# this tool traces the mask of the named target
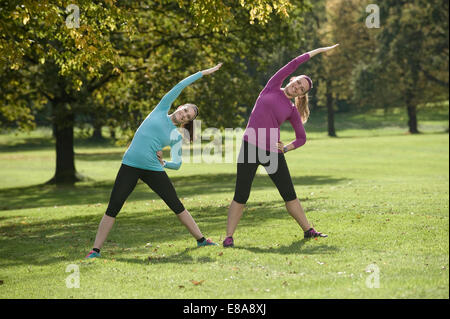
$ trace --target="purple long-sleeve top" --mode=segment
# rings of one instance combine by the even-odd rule
[[[300,115],[297,109],[281,88],[281,86],[286,78],[291,74],[303,63],[309,60],[311,56],[307,53],[295,58],[278,71],[268,82],[260,94],[251,113],[244,135],[244,140],[261,148],[274,152],[276,151],[281,152],[277,147],[277,143],[280,139],[280,126],[288,119],[295,131],[296,138],[293,144],[296,149],[306,143],[306,135]],[[270,140],[270,132],[271,128],[277,134],[275,139]]]

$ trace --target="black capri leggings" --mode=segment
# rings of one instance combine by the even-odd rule
[[[236,184],[234,198],[235,201],[241,204],[245,204],[249,197],[252,183],[257,170],[260,164],[264,166],[269,176],[276,186],[281,196],[285,202],[296,199],[297,197],[285,158],[283,153],[271,152],[257,148],[258,147],[243,140],[238,159]]]
[[[185,210],[184,206],[180,201],[172,184],[168,176],[165,171],[154,171],[141,169],[132,167],[122,164],[117,175],[113,189],[111,193],[110,199],[106,213],[109,217],[116,217],[128,197],[134,189],[139,179],[145,182],[154,192],[158,194],[175,214],[179,214]]]

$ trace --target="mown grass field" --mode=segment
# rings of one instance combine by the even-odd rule
[[[254,182],[249,202],[235,236],[235,248],[212,247],[196,248],[194,240],[160,199],[140,182],[118,216],[117,221],[102,251],[102,258],[88,261],[83,259],[92,246],[99,222],[106,208],[112,187],[125,147],[118,147],[109,142],[93,143],[80,139],[76,141],[76,168],[92,180],[70,187],[42,186],[54,173],[55,152],[50,129],[39,129],[30,133],[3,133],[0,139],[0,298],[166,298],[184,299],[207,298],[449,298],[449,140],[447,111],[423,111],[419,115],[421,135],[406,135],[406,117],[402,109],[387,115],[375,113],[357,114],[337,113],[336,125],[339,138],[330,138],[325,135],[326,119],[322,113],[313,113],[306,127],[308,141],[303,147],[286,155],[297,193],[310,221],[318,230],[329,234],[327,239],[304,240],[301,230],[287,213],[278,192],[266,174],[258,174]],[[203,164],[185,163],[179,171],[167,171],[180,197],[206,236],[221,244],[225,234],[227,207],[233,197],[235,177],[235,164]],[[73,264],[79,267],[80,288],[66,288],[67,266]],[[366,282],[376,274],[369,269],[379,269],[379,288],[370,288]],[[287,125],[282,131],[282,140],[286,142],[293,138],[293,132]]]

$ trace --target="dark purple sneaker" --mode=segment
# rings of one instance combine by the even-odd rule
[[[234,241],[232,237],[230,236],[231,237],[226,237],[224,241],[223,242],[223,247],[234,247]]]
[[[304,238],[308,238],[321,237],[328,237],[328,235],[318,232],[313,228],[310,228],[308,231],[304,232]]]

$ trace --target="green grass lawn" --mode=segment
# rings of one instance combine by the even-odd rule
[[[102,250],[102,258],[88,261],[83,259],[92,246],[99,222],[105,210],[124,149],[107,142],[94,144],[78,139],[75,146],[77,170],[93,180],[70,187],[43,186],[54,173],[55,152],[50,130],[40,129],[30,133],[0,134],[0,298],[256,298],[449,298],[449,143],[447,110],[441,113],[421,113],[421,135],[406,135],[406,117],[400,112],[388,114],[337,114],[336,125],[339,138],[328,138],[324,132],[326,124],[324,114],[313,114],[305,127],[309,139],[303,147],[286,155],[297,193],[314,228],[329,234],[327,239],[304,240],[302,231],[286,211],[279,193],[266,174],[257,174],[246,210],[235,235],[235,248],[212,247],[196,248],[196,242],[162,201],[141,182],[118,215],[116,224]],[[224,239],[228,206],[234,194],[235,164],[199,164],[187,163],[178,171],[168,171],[180,197],[206,236],[220,243]],[[73,273],[65,271],[71,263],[79,267],[80,288],[66,288],[66,278]],[[369,288],[365,282],[376,274],[369,270],[369,264],[379,269],[379,288]],[[287,125],[282,132],[282,141],[293,139],[293,131]]]

